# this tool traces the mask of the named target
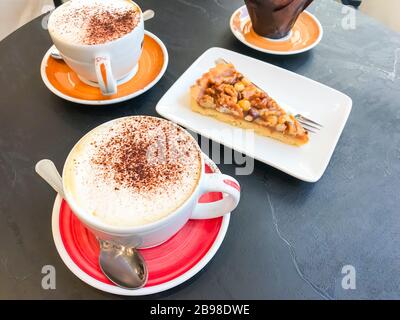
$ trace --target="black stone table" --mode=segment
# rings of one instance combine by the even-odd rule
[[[242,200],[233,214],[228,232],[220,250],[206,268],[184,285],[152,297],[164,299],[237,299],[242,298],[303,299],[400,298],[400,76],[397,72],[400,68],[400,35],[388,30],[379,23],[361,14],[356,14],[355,29],[348,29],[349,12],[332,0],[315,0],[310,9],[320,19],[325,31],[321,44],[309,53],[289,57],[277,57],[257,52],[244,46],[234,38],[229,29],[229,17],[243,2],[239,0],[186,0],[168,1],[144,0],[137,2],[145,8],[156,9],[156,18],[146,23],[146,28],[160,37],[169,49],[170,62],[167,72],[155,87],[141,96],[119,105],[103,107],[80,106],[63,100],[49,92],[41,80],[39,72],[40,63],[51,42],[40,18],[24,26],[0,43],[0,298],[120,298],[97,290],[82,282],[70,272],[60,259],[53,243],[51,231],[51,213],[55,194],[34,172],[34,164],[41,158],[52,158],[60,169],[70,149],[83,133],[108,120],[127,115],[156,115],[155,105],[170,86],[201,53],[213,46],[224,47],[281,66],[342,91],[353,98],[353,109],[327,170],[319,182],[311,184],[297,180],[257,161],[252,175],[237,177],[242,186]],[[56,270],[56,290],[44,290],[41,286],[43,265],[53,265]],[[356,272],[356,288],[345,290],[342,286],[342,267],[352,265]],[[235,165],[219,165],[226,174],[234,174]]]

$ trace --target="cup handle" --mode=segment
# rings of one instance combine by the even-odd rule
[[[214,202],[204,203],[197,203],[197,204],[192,214],[191,219],[205,219],[216,218],[228,213],[235,209],[239,202],[240,198],[240,186],[237,180],[230,176],[219,173],[215,173],[211,174],[205,174],[204,180],[202,184],[202,193],[213,192],[223,192],[223,199]]]
[[[97,78],[102,94],[106,96],[108,95],[112,95],[117,93],[117,85],[112,73],[110,58],[106,56],[95,57],[95,70]]]

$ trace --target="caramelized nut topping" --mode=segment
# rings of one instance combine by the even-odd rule
[[[243,83],[241,82],[237,82],[234,86],[235,90],[239,92],[243,91],[245,87]]]
[[[249,111],[251,107],[251,105],[249,101],[244,99],[243,99],[239,101],[239,105],[243,110],[244,111]]]
[[[260,115],[258,111],[254,108],[251,108],[248,113],[253,119],[255,119],[259,117]]]
[[[234,116],[250,122],[260,118],[257,123],[272,128],[277,131],[286,133],[292,135],[303,135],[305,131],[292,115],[288,115],[277,103],[277,102],[256,86],[247,78],[237,71],[233,65],[228,63],[220,63],[206,73],[197,81],[197,85],[201,88],[202,95],[197,98],[197,103],[204,108],[212,108],[224,113],[228,113]]]

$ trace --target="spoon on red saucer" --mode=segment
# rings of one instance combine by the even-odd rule
[[[133,247],[126,247],[118,244],[103,240],[98,238],[100,246],[99,262],[101,270],[107,278],[117,286],[127,289],[137,289],[141,288],[146,284],[148,277],[148,270],[144,259],[140,252]],[[35,171],[65,200],[62,179],[57,169],[52,161],[48,159],[43,159],[38,162],[35,167]]]
[[[148,277],[148,273],[147,266],[142,256],[139,251],[132,247],[125,247],[121,245],[99,239],[100,246],[99,264],[102,271],[109,280],[118,286],[127,289],[138,289],[142,287],[146,284]]]

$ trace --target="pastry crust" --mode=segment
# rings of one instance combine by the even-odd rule
[[[251,120],[246,119],[246,115],[248,112],[243,111],[235,105],[233,105],[233,111],[229,113],[229,108],[227,108],[218,104],[218,95],[213,99],[215,106],[211,104],[203,106],[198,102],[205,96],[205,90],[204,86],[205,80],[212,72],[214,77],[216,72],[218,72],[218,64],[217,67],[211,70],[200,79],[190,89],[191,109],[196,112],[206,116],[211,116],[218,120],[240,128],[254,130],[257,134],[275,139],[287,144],[297,146],[301,146],[308,142],[309,138],[307,133],[301,125],[295,120],[293,116],[289,116],[272,98],[268,97],[269,104],[274,105],[275,110],[279,110],[281,118],[283,115],[287,120],[285,127],[293,125],[295,132],[289,133],[288,129],[279,131],[273,126],[268,123],[262,116]],[[280,126],[276,122],[274,126]],[[240,110],[236,112],[238,108]]]
[[[233,126],[238,127],[245,129],[250,129],[254,130],[257,134],[275,139],[287,144],[297,146],[303,145],[308,142],[308,137],[309,136],[305,135],[298,137],[289,136],[277,131],[272,130],[267,127],[258,124],[253,122],[249,122],[243,119],[236,118],[228,114],[222,113],[214,109],[206,108],[201,107],[196,101],[196,99],[191,96],[191,109],[196,112],[206,116],[210,116],[218,120],[229,124]]]

